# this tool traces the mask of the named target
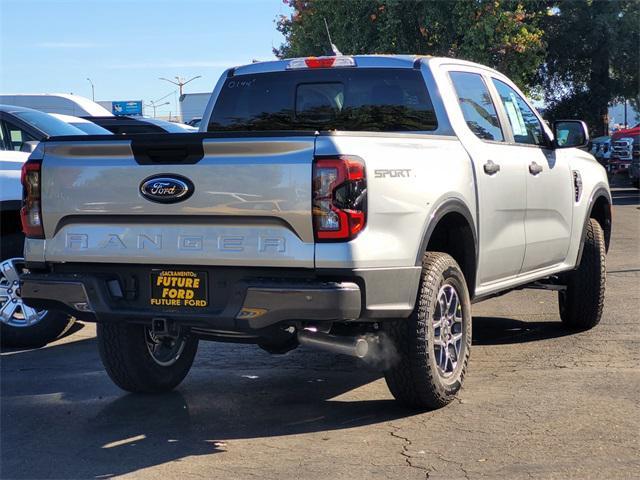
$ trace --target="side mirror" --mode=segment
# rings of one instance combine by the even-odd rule
[[[36,148],[39,142],[35,141],[27,141],[22,143],[20,150],[22,152],[28,153],[32,153]]]
[[[586,124],[582,121],[578,120],[560,120],[553,123],[554,138],[554,144],[555,148],[581,148],[587,146],[589,142],[589,136]]]

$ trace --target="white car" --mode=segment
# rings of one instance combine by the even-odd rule
[[[56,93],[51,94],[0,94],[0,104],[18,106],[35,109],[47,113],[55,113],[79,116],[112,116],[111,112],[97,103],[89,99],[79,95]]]
[[[0,339],[3,346],[22,347],[43,345],[58,337],[72,325],[74,319],[63,312],[32,308],[24,305],[21,298],[18,277],[24,270],[23,250],[24,240],[20,224],[20,210],[22,198],[22,187],[20,183],[21,170],[31,153],[40,141],[54,136],[85,135],[84,131],[46,113],[22,107],[0,105],[0,210],[1,218],[0,267]]]

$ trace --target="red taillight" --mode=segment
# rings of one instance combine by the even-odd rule
[[[305,59],[305,63],[308,68],[328,68],[332,67],[336,59],[335,57],[309,57]]]
[[[20,212],[21,216],[22,229],[27,238],[44,238],[41,209],[41,160],[29,160],[23,166],[21,172],[21,181],[23,188],[22,207]]]
[[[353,239],[366,226],[366,178],[364,164],[360,158],[349,156],[321,157],[315,159],[313,174],[313,217],[315,237],[317,241],[343,241]]]

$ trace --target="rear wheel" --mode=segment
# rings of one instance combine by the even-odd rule
[[[172,390],[187,376],[197,351],[198,339],[185,329],[178,327],[171,335],[158,336],[152,332],[149,326],[140,324],[116,323],[100,323],[97,327],[97,336],[100,356],[107,372],[114,383],[124,390],[132,392],[162,392]]]
[[[395,345],[400,359],[384,374],[390,391],[398,401],[410,407],[434,409],[439,408],[451,402],[462,385],[468,362],[471,344],[471,304],[463,273],[453,258],[446,254],[437,252],[426,252],[423,261],[423,267],[415,309],[409,318],[385,323],[384,327]]]
[[[567,290],[559,292],[559,303],[560,317],[564,324],[573,329],[590,329],[599,323],[603,310],[605,294],[606,272],[606,254],[604,233],[599,223],[594,219],[590,219],[587,228],[582,257],[579,267],[567,275]]]

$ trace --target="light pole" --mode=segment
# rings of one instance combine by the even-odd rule
[[[94,85],[91,79],[87,77],[86,80],[90,83],[92,92],[92,101],[96,102],[95,101],[95,92]]]
[[[190,82],[201,77],[200,75],[193,77],[188,80],[185,81],[185,79],[178,76],[173,77],[178,81],[174,81],[163,77],[159,77],[160,80],[166,81],[173,84],[178,86],[179,88],[179,92],[180,98],[183,94],[183,87]]]
[[[156,118],[156,110],[157,108],[163,106],[168,105],[171,103],[169,102],[165,102],[157,105],[155,101],[150,101],[150,103],[145,106],[150,107],[153,109],[153,118]]]

